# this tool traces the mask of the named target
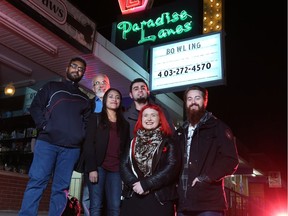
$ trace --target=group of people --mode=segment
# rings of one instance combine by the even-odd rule
[[[52,182],[49,210],[49,216],[61,216],[66,206],[73,169],[81,157],[84,162],[84,183],[82,201],[85,215],[96,216],[104,215],[103,208],[107,216],[145,216],[149,215],[178,216],[224,216],[227,205],[224,189],[224,178],[234,173],[238,165],[238,157],[233,134],[228,126],[206,110],[208,101],[208,91],[200,86],[192,86],[184,92],[184,105],[187,119],[180,128],[175,129],[169,113],[162,107],[149,99],[149,89],[147,83],[141,78],[136,79],[131,82],[129,95],[133,101],[130,107],[123,112],[121,92],[110,86],[109,78],[104,74],[97,74],[92,81],[92,88],[96,96],[91,99],[79,89],[78,83],[84,75],[86,68],[86,62],[81,57],[72,58],[66,68],[66,79],[61,82],[50,82],[44,85],[37,93],[30,107],[30,112],[38,130],[38,135],[34,150],[34,156],[29,172],[29,180],[25,191],[19,216],[36,216],[41,198],[51,178]]]

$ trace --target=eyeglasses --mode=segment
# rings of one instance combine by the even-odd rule
[[[93,86],[100,85],[107,85],[109,83],[107,82],[105,80],[103,81],[99,82],[101,81],[96,81],[93,85]]]
[[[78,71],[83,73],[85,70],[85,68],[83,67],[81,67],[74,63],[72,63],[71,62],[70,67],[77,70]]]

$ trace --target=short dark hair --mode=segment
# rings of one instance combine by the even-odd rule
[[[144,80],[145,79],[139,78],[137,78],[133,80],[130,85],[130,90],[129,88],[130,92],[132,92],[132,88],[133,84],[139,82],[143,82],[146,86],[148,90],[149,88],[147,84]]]
[[[208,100],[208,91],[207,89],[197,85],[193,85],[195,86],[192,86],[185,90],[187,91],[184,92],[184,96],[183,99],[186,104],[187,97],[187,93],[191,90],[198,90],[202,92],[202,95],[205,101]]]
[[[82,62],[84,66],[84,69],[86,69],[86,65],[87,65],[85,60],[83,58],[79,57],[75,57],[71,59],[69,63],[69,66],[72,62],[77,61]]]

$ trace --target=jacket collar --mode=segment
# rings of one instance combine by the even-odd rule
[[[212,117],[217,118],[215,117],[214,117],[212,113],[207,111],[206,110],[204,114],[197,125],[197,129],[198,128],[202,125],[206,124],[208,120]],[[182,128],[184,130],[188,129],[189,125],[190,124],[188,120],[187,120],[183,123]]]

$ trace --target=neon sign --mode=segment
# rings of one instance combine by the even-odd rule
[[[135,13],[149,9],[152,5],[154,1],[155,0],[118,0],[118,1],[120,8],[121,11],[123,15],[126,14]]]
[[[192,15],[188,14],[187,10],[182,10],[180,13],[176,12],[173,13],[165,12],[155,19],[144,20],[139,23],[132,23],[128,21],[123,21],[117,24],[117,29],[122,32],[122,39],[127,40],[130,32],[140,32],[140,38],[138,42],[139,45],[148,42],[153,42],[159,39],[165,38],[171,35],[177,35],[188,32],[192,30]],[[158,31],[157,35],[153,34],[149,35],[146,34],[146,29],[157,28],[159,27],[163,27]],[[174,24],[180,22],[175,29],[169,28],[164,28],[168,25],[172,23]],[[181,21],[187,21],[182,24]]]
[[[155,45],[181,39],[187,38],[198,35],[202,33],[203,16],[202,11],[202,0],[183,0],[153,8],[138,13],[134,13],[123,16],[119,16],[117,22],[113,23],[112,34],[112,41],[120,50],[126,50],[134,47],[143,46],[147,47],[151,45]],[[125,0],[129,2],[133,0]]]

